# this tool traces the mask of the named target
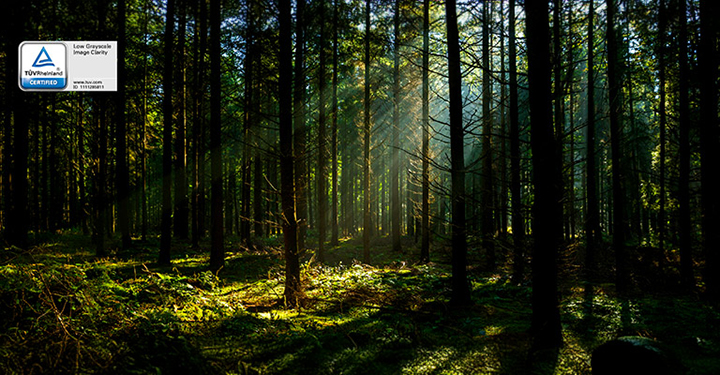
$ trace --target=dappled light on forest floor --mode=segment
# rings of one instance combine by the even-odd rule
[[[207,270],[207,254],[178,247],[170,267],[155,267],[151,254],[142,249],[97,260],[69,247],[80,245],[71,237],[59,236],[56,242],[26,251],[5,250],[0,269],[0,311],[3,315],[0,373],[22,368],[46,372],[168,372],[270,374],[345,373],[355,374],[588,373],[590,351],[605,340],[624,334],[635,334],[670,342],[697,373],[712,373],[720,368],[720,336],[706,326],[720,322],[718,311],[689,297],[660,299],[651,297],[622,301],[597,284],[591,301],[585,299],[584,287],[568,287],[572,292],[562,301],[564,345],[553,361],[529,360],[530,288],[512,285],[498,277],[475,272],[471,276],[473,305],[461,311],[449,308],[449,271],[442,262],[419,265],[395,259],[397,254],[378,255],[373,266],[355,262],[352,239],[327,252],[336,258],[325,264],[305,262],[301,270],[304,292],[299,309],[287,309],[283,300],[283,268],[276,248],[266,247],[264,252],[230,252],[225,267],[216,274]]]

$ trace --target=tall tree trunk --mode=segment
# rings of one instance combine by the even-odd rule
[[[363,262],[368,263],[370,259],[369,244],[371,228],[370,176],[370,134],[371,130],[370,115],[370,37],[371,33],[370,26],[370,0],[366,0],[365,19],[365,43],[364,59],[365,71],[364,94],[364,105],[363,150],[364,154],[363,171],[364,208],[363,219]]]
[[[627,224],[625,212],[625,199],[624,172],[621,163],[622,141],[623,143],[621,118],[622,114],[622,99],[621,92],[623,79],[621,69],[621,62],[619,58],[618,47],[620,40],[616,27],[617,0],[607,0],[607,28],[606,33],[608,62],[607,67],[610,114],[610,128],[612,159],[612,177],[613,245],[615,253],[616,273],[616,285],[619,292],[624,293],[629,286],[629,277],[627,267],[627,258],[625,246],[625,239]]]
[[[586,184],[585,188],[586,198],[586,248],[585,271],[588,278],[594,278],[596,269],[596,257],[601,237],[599,207],[597,193],[597,173],[596,162],[597,158],[595,149],[596,145],[595,136],[596,136],[595,125],[595,87],[594,64],[594,0],[590,0],[589,5],[588,20],[588,44],[587,79],[588,83],[587,94],[586,167]]]
[[[317,169],[316,174],[318,210],[317,210],[318,242],[318,260],[323,263],[324,260],[327,216],[327,193],[326,154],[326,50],[325,40],[326,36],[326,27],[325,6],[324,2],[320,2],[320,34],[319,41],[319,74],[318,78],[319,92],[318,144]]]
[[[681,262],[680,268],[682,285],[688,290],[693,289],[695,284],[693,273],[692,246],[692,225],[690,199],[690,159],[691,155],[689,134],[691,126],[689,102],[689,85],[690,77],[687,45],[688,41],[687,28],[687,9],[686,0],[680,0],[678,16],[680,22],[679,29],[679,99],[679,152],[680,156],[679,185],[679,242]]]
[[[420,260],[423,264],[429,262],[430,233],[429,184],[429,163],[430,159],[429,150],[429,20],[430,0],[423,0],[423,29],[422,70],[422,159],[422,235]]]
[[[179,86],[177,93],[178,110],[177,118],[175,146],[174,205],[175,210],[174,215],[174,233],[177,238],[182,239],[188,239],[188,219],[189,213],[188,202],[186,162],[187,155],[186,146],[186,130],[187,126],[186,105],[186,65],[185,61],[186,49],[186,0],[179,0],[180,10],[178,32],[177,64],[179,68],[176,73]]]
[[[241,212],[240,233],[241,242],[247,247],[251,247],[250,235],[251,229],[250,221],[251,203],[251,188],[252,184],[251,179],[253,135],[252,127],[256,118],[255,113],[260,102],[256,91],[256,75],[257,55],[255,43],[255,15],[253,11],[255,7],[254,1],[248,1],[246,5],[247,9],[246,17],[247,21],[246,40],[246,47],[249,52],[245,58],[245,106],[243,136],[243,157],[241,169],[242,174],[241,193],[242,208]]]
[[[263,171],[262,165],[263,161],[260,150],[257,150],[255,157],[255,167],[253,192],[254,194],[253,205],[254,237],[263,237],[263,222],[264,218],[262,205],[263,199],[262,193]]]
[[[97,257],[106,257],[105,238],[108,213],[107,196],[107,148],[108,144],[107,139],[107,135],[106,106],[105,99],[98,95],[94,99],[97,107],[96,114],[97,128],[96,139],[94,144],[96,148],[97,166],[95,178],[95,195],[94,210],[95,214],[94,227],[94,239]]]
[[[535,349],[559,347],[562,343],[557,282],[557,255],[562,235],[562,194],[561,189],[562,177],[560,151],[560,145],[553,133],[551,90],[550,47],[548,17],[548,2],[530,1],[526,3],[526,33],[527,37],[529,93],[530,97],[532,162],[534,170],[533,179],[535,194],[533,213],[533,225],[534,245],[532,261],[532,327]]]
[[[164,64],[163,91],[163,143],[162,166],[162,202],[161,235],[160,251],[158,263],[164,265],[170,265],[170,258],[172,219],[172,202],[171,198],[172,182],[171,176],[172,168],[172,139],[173,111],[172,98],[173,92],[172,61],[173,41],[175,10],[175,0],[168,0],[167,7],[164,41],[164,51],[165,57]]]
[[[294,114],[294,126],[295,130],[293,140],[295,151],[295,190],[296,212],[298,224],[298,248],[300,252],[304,251],[307,234],[308,220],[307,191],[307,168],[306,145],[305,102],[305,60],[304,56],[305,48],[305,28],[304,24],[305,18],[305,0],[297,0],[296,21],[296,39],[294,75],[294,96],[293,100]]]
[[[279,84],[280,130],[280,143],[281,195],[283,216],[282,221],[285,251],[286,271],[286,278],[284,295],[286,303],[292,306],[297,306],[301,291],[299,262],[297,242],[297,224],[295,215],[292,138],[292,79],[291,75],[292,63],[291,16],[291,0],[279,0],[280,16],[280,61]]]
[[[391,225],[392,249],[396,252],[401,252],[400,222],[399,171],[399,138],[400,116],[399,108],[400,96],[400,4],[400,0],[395,0],[394,9],[394,35],[393,56],[394,60],[393,67],[393,84],[392,88],[393,96],[393,109],[392,144],[391,179],[390,183],[391,195],[390,199],[391,211]]]
[[[666,23],[667,25],[665,0],[659,0],[658,53],[657,57],[658,61],[659,79],[659,91],[660,101],[659,105],[660,129],[660,170],[659,174],[660,182],[659,207],[659,226],[658,230],[659,240],[659,250],[664,253],[666,230],[666,221],[665,217],[666,203],[666,183],[665,174],[666,168],[665,161],[667,156],[666,151],[666,128],[667,124],[666,115],[666,90],[665,45]]]
[[[720,255],[717,248],[720,243],[720,218],[718,192],[715,177],[720,166],[720,147],[718,140],[718,115],[717,111],[718,97],[717,79],[718,75],[717,26],[716,18],[720,10],[717,1],[707,0],[700,0],[701,36],[699,54],[699,66],[702,79],[701,88],[701,141],[700,145],[701,153],[701,182],[703,225],[703,245],[706,261],[704,273],[707,296],[714,300],[720,299]]]
[[[118,226],[121,233],[122,247],[128,249],[131,245],[130,224],[129,179],[129,171],[127,157],[126,130],[125,104],[126,98],[126,90],[125,86],[126,82],[125,56],[126,42],[126,0],[120,0],[118,6],[118,20],[119,24],[118,41],[118,91],[116,95],[116,109],[117,113],[116,136],[116,149],[117,154],[116,171],[116,181],[118,212]]]
[[[204,82],[205,74],[205,60],[207,25],[207,5],[205,0],[196,0],[195,17],[195,30],[194,41],[195,51],[193,65],[194,69],[193,92],[193,113],[191,162],[191,226],[192,238],[191,240],[193,248],[199,248],[199,242],[201,237],[200,224],[203,214],[200,208],[200,180],[202,177],[200,174],[200,164],[204,155],[204,146],[201,141],[203,139],[201,133],[204,128],[202,124],[204,120],[203,111],[204,94],[205,86]]]
[[[467,247],[465,209],[465,169],[464,160],[462,84],[458,23],[457,24],[456,0],[447,0],[446,7],[447,40],[448,50],[448,66],[450,106],[450,134],[451,164],[452,236],[452,292],[451,303],[460,306],[470,304],[470,289],[467,277]]]
[[[562,11],[562,0],[554,0],[553,9],[553,25],[552,29],[553,35],[552,67],[553,71],[553,86],[554,124],[556,137],[559,143],[560,161],[564,160],[563,155],[564,114],[563,109],[564,98],[562,74],[563,69],[561,35],[562,21],[561,23]],[[561,200],[565,201],[565,182],[563,178],[560,185],[563,196]]]
[[[332,63],[333,67],[332,78],[332,110],[331,114],[332,118],[331,129],[331,152],[333,160],[332,163],[332,194],[331,233],[331,246],[337,246],[339,233],[338,222],[338,145],[337,134],[338,130],[337,126],[338,114],[338,97],[337,93],[338,85],[338,15],[338,9],[339,5],[338,0],[335,0],[333,7],[333,52]]]
[[[482,244],[486,252],[487,262],[488,269],[493,270],[496,266],[496,261],[494,241],[493,236],[495,231],[493,217],[494,206],[493,197],[494,193],[493,186],[493,169],[492,134],[493,120],[491,111],[492,89],[490,74],[491,67],[490,56],[489,24],[490,22],[490,1],[484,1],[483,10],[482,47],[483,51],[482,88],[483,103],[482,106],[483,126],[482,135],[482,175],[480,203],[481,209],[481,222]]]
[[[7,186],[5,193],[6,209],[9,209],[5,231],[7,243],[25,249],[28,245],[28,182],[27,178],[28,158],[28,117],[26,113],[26,105],[29,95],[19,90],[8,83],[6,85],[10,107],[6,116],[5,137],[5,146],[6,152],[3,158],[3,184]],[[7,26],[8,31],[5,35],[7,42],[6,61],[18,61],[18,45],[22,41],[25,27],[23,20],[25,8],[24,3],[15,6],[11,6],[11,10],[2,12],[9,18],[3,24]],[[16,66],[6,62],[7,77],[11,77],[16,74]],[[12,163],[10,167],[6,167],[11,159],[5,155],[12,155]]]
[[[511,183],[512,226],[514,251],[513,256],[513,280],[516,284],[521,282],[524,277],[525,253],[525,229],[522,204],[521,165],[519,126],[518,91],[517,75],[516,34],[515,26],[516,22],[515,9],[515,0],[510,0],[509,7],[509,68],[510,90],[509,97],[510,137]]]
[[[224,265],[224,255],[223,204],[223,194],[222,183],[223,179],[221,137],[221,74],[220,65],[222,56],[221,52],[220,37],[221,29],[220,0],[210,0],[210,24],[211,28],[210,47],[211,71],[211,111],[210,134],[211,162],[211,244],[210,265],[211,269],[218,270]]]

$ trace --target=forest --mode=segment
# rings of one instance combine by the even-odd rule
[[[701,0],[7,0],[0,9],[0,374],[72,373],[325,374],[720,374],[720,186],[713,175],[720,170],[719,1]],[[19,88],[19,46],[26,41],[117,41],[117,92],[24,91]]]

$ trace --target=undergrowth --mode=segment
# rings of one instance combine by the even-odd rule
[[[720,313],[692,296],[617,298],[607,285],[565,284],[562,303],[564,347],[546,362],[529,361],[530,287],[513,285],[497,274],[471,271],[473,306],[460,311],[448,308],[450,269],[442,262],[423,265],[405,263],[406,255],[393,253],[378,243],[378,260],[372,266],[352,261],[358,243],[347,241],[329,251],[329,263],[304,262],[302,272],[304,292],[298,309],[288,309],[283,298],[283,269],[280,251],[270,246],[254,252],[239,249],[228,254],[226,266],[216,274],[206,270],[207,254],[182,247],[175,249],[172,267],[155,267],[153,246],[117,253],[106,259],[96,259],[84,250],[87,244],[69,235],[30,250],[5,249],[0,259],[0,374],[62,373],[329,374],[513,374],[536,373],[582,374],[589,372],[589,353],[599,344],[618,335],[640,335],[665,341],[680,358],[690,374],[720,374]]]

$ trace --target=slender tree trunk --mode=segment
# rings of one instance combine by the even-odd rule
[[[422,235],[420,261],[423,263],[429,262],[430,232],[429,184],[429,163],[430,159],[429,148],[429,22],[430,0],[423,0],[423,27],[422,72],[422,135],[423,133],[422,143]]]
[[[295,130],[293,140],[295,151],[295,193],[296,211],[298,226],[298,248],[300,252],[304,251],[308,225],[307,186],[308,182],[307,175],[306,138],[305,109],[305,60],[304,56],[305,48],[304,26],[305,16],[305,0],[297,0],[296,21],[296,39],[294,75],[294,96],[293,100],[294,114],[294,126]]]
[[[333,52],[332,63],[333,67],[332,78],[332,110],[331,114],[332,118],[331,131],[331,152],[333,160],[332,163],[332,195],[331,234],[331,246],[337,246],[339,233],[338,222],[338,145],[337,134],[338,130],[337,126],[338,114],[338,97],[337,93],[338,85],[338,15],[338,0],[335,0],[333,8]]]
[[[665,175],[666,167],[665,163],[666,157],[666,128],[667,124],[666,115],[666,84],[665,53],[666,14],[665,0],[659,0],[658,56],[659,93],[660,99],[659,108],[660,124],[659,122],[660,132],[660,170],[659,174],[660,182],[659,207],[659,229],[658,227],[659,242],[658,246],[662,254],[664,253],[666,230],[666,221],[665,217],[666,205],[666,182]]]
[[[186,49],[186,21],[187,17],[185,0],[179,0],[179,6],[180,10],[178,30],[177,66],[180,66],[176,73],[179,86],[177,93],[178,112],[177,117],[175,147],[174,180],[174,235],[179,239],[188,239],[188,218],[189,214],[188,201],[186,163],[187,154],[186,147],[186,130],[187,126],[186,105],[186,65],[185,61]]]
[[[509,67],[510,91],[509,95],[510,105],[509,109],[510,125],[511,193],[513,242],[514,247],[513,260],[513,281],[517,284],[521,282],[524,277],[525,255],[525,230],[522,203],[520,138],[519,131],[518,89],[517,76],[516,37],[515,26],[516,22],[515,9],[515,0],[510,0],[509,7]]]
[[[392,142],[391,180],[390,183],[391,195],[390,199],[391,211],[391,225],[392,249],[396,252],[401,252],[400,222],[399,172],[399,138],[400,116],[399,106],[400,98],[400,0],[395,0],[394,9],[394,35],[393,56],[394,60],[393,67],[393,84],[392,88],[393,96],[393,109]]]
[[[366,0],[365,19],[365,50],[364,58],[365,72],[364,95],[364,120],[363,147],[364,155],[363,172],[364,180],[363,184],[364,194],[363,233],[363,261],[367,264],[370,260],[369,244],[371,228],[370,176],[370,134],[371,130],[370,115],[370,37],[371,33],[370,24],[370,0]]]
[[[7,187],[5,191],[6,209],[9,209],[5,231],[5,238],[9,244],[22,248],[28,248],[28,182],[27,178],[28,158],[28,117],[26,113],[26,105],[29,95],[6,83],[6,87],[11,109],[6,117],[5,136],[5,145],[6,151],[3,158],[3,182]],[[8,31],[5,36],[10,43],[6,43],[7,48],[6,61],[18,61],[18,46],[23,38],[25,25],[23,21],[25,5],[21,4],[16,6],[12,6],[10,11],[1,12],[9,18],[2,24],[7,25]],[[8,78],[16,74],[16,68],[15,64],[5,63]],[[5,167],[11,159],[5,155],[12,155],[12,162],[11,167]]]
[[[718,140],[718,115],[717,111],[718,99],[717,76],[718,78],[717,24],[716,20],[720,10],[717,1],[707,0],[700,0],[701,35],[699,53],[699,68],[702,79],[701,86],[701,140],[700,144],[701,154],[701,184],[703,225],[703,245],[706,261],[704,273],[704,279],[706,286],[706,293],[711,299],[716,300],[720,299],[720,255],[717,248],[720,243],[720,218],[718,192],[715,177],[720,166],[720,147]]]
[[[451,164],[452,236],[452,292],[451,303],[460,306],[470,304],[470,289],[467,277],[467,247],[465,209],[465,172],[463,135],[464,131],[463,120],[462,87],[459,35],[455,0],[446,0],[446,13],[448,56],[448,67],[450,102],[450,134]]]
[[[554,121],[556,138],[559,143],[560,161],[564,160],[563,153],[564,115],[563,108],[564,98],[562,74],[563,70],[561,36],[562,20],[561,22],[562,12],[562,0],[554,0],[553,9],[553,25],[552,29],[553,35],[553,49],[552,54],[553,76],[553,89]],[[562,200],[565,201],[565,189],[564,178],[561,181],[561,192],[563,195]]]
[[[264,221],[262,204],[263,200],[262,191],[263,173],[261,152],[258,149],[255,156],[255,168],[253,193],[254,193],[253,205],[254,223],[254,237],[263,237],[263,219]]]
[[[202,219],[203,213],[200,208],[200,181],[202,176],[200,174],[200,163],[202,163],[203,153],[204,147],[201,142],[202,138],[201,133],[203,129],[202,123],[204,119],[203,113],[204,91],[206,39],[207,29],[207,5],[205,0],[196,0],[196,6],[195,15],[196,19],[195,26],[194,44],[196,49],[193,64],[195,68],[194,72],[192,141],[193,147],[191,151],[191,216],[192,248],[199,248],[199,242],[202,235],[200,231],[200,222]]]
[[[175,0],[168,0],[167,5],[164,45],[165,61],[163,83],[163,144],[162,167],[163,176],[162,179],[162,202],[161,235],[160,251],[158,263],[164,265],[170,265],[172,205],[171,195],[172,185],[171,173],[172,169],[172,136],[173,114],[172,96],[173,94],[172,59],[175,10]]]
[[[493,236],[495,231],[493,217],[494,206],[493,197],[493,165],[492,136],[493,120],[491,110],[491,104],[492,86],[490,80],[490,72],[491,68],[490,55],[489,25],[490,19],[489,1],[484,1],[483,10],[482,46],[483,52],[482,86],[483,104],[482,157],[482,164],[481,201],[481,222],[482,244],[486,252],[488,270],[495,270],[496,262],[494,240]]]
[[[318,144],[317,169],[316,174],[318,210],[317,210],[318,242],[318,260],[324,263],[327,214],[327,193],[326,154],[326,65],[326,47],[325,43],[326,33],[326,27],[325,6],[324,2],[320,2],[320,15],[319,20],[320,24],[319,53],[319,75],[318,80],[319,92]]]
[[[280,142],[281,194],[283,218],[282,219],[285,252],[286,270],[286,278],[284,295],[286,303],[292,306],[297,306],[301,291],[300,274],[297,241],[297,224],[295,216],[293,165],[292,134],[292,82],[291,71],[292,67],[291,12],[291,0],[279,0],[280,16],[280,61],[279,84],[280,94],[279,98],[280,116]]]
[[[622,114],[622,98],[621,94],[622,82],[621,62],[618,53],[619,36],[615,27],[617,8],[616,0],[607,0],[607,52],[608,60],[607,67],[610,109],[610,128],[612,159],[612,175],[613,245],[615,253],[616,271],[616,280],[618,291],[625,292],[629,286],[629,274],[628,276],[625,242],[627,223],[625,212],[625,201],[624,172],[621,163],[622,141],[623,143],[621,118]]]
[[[126,77],[125,67],[126,31],[126,4],[125,0],[120,0],[118,6],[118,18],[119,22],[118,43],[118,91],[116,95],[116,109],[117,113],[116,136],[116,149],[117,154],[116,171],[116,181],[118,212],[118,225],[121,233],[122,247],[128,249],[131,245],[130,224],[129,179],[129,171],[127,157],[126,130],[125,105],[126,97],[125,85]]]
[[[586,248],[585,271],[588,278],[593,279],[596,275],[596,257],[601,238],[600,219],[599,207],[597,193],[597,173],[596,162],[597,158],[595,149],[596,145],[595,116],[595,87],[594,64],[594,0],[590,0],[589,4],[588,23],[588,55],[587,70],[588,74],[587,103],[586,166]]]
[[[221,129],[222,124],[221,115],[221,80],[220,61],[222,57],[221,53],[220,36],[221,31],[220,0],[210,0],[210,17],[211,35],[210,40],[211,78],[211,110],[210,137],[211,159],[211,244],[210,265],[211,269],[218,270],[224,265],[224,249],[223,210],[222,168]]]
[[[540,1],[530,1],[525,4],[528,60],[528,77],[530,93],[531,133],[532,161],[534,170],[533,179],[535,194],[533,213],[533,225],[534,245],[532,261],[532,305],[533,309],[531,330],[534,334],[534,349],[557,348],[562,344],[557,281],[557,255],[562,236],[562,199],[561,183],[562,177],[560,151],[560,145],[553,133],[551,101],[551,76],[549,44],[548,3]]]
[[[679,197],[679,228],[681,265],[680,266],[682,286],[688,290],[694,289],[695,284],[693,273],[692,242],[692,225],[690,199],[690,159],[691,155],[689,134],[691,126],[689,102],[689,85],[690,77],[687,45],[688,41],[687,28],[687,9],[686,0],[680,0],[678,18],[680,22],[679,39],[679,115],[680,119],[679,128],[679,152],[680,156]]]

